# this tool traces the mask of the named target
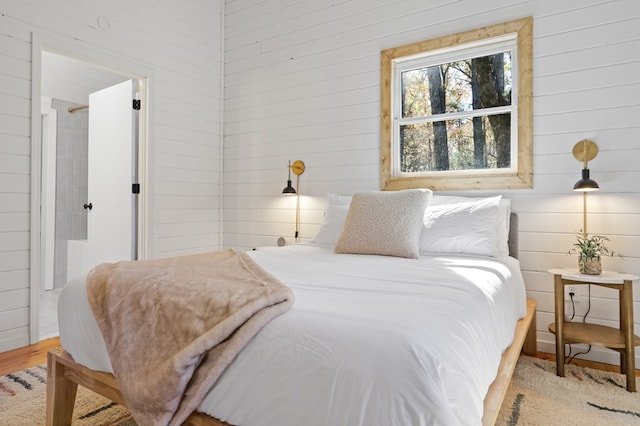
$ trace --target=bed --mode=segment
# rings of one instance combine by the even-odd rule
[[[517,258],[509,255],[507,234],[515,235],[515,227],[506,201],[498,197],[468,200],[457,197],[432,197],[429,191],[423,204],[417,203],[414,191],[407,201],[369,193],[351,198],[330,196],[325,223],[311,243],[280,247],[265,247],[246,253],[261,267],[291,288],[296,296],[293,308],[269,322],[240,352],[216,382],[185,424],[238,425],[378,425],[401,424],[423,425],[490,424],[494,422],[519,352],[535,353],[535,302],[527,301]],[[68,283],[60,298],[59,319],[62,347],[49,353],[47,424],[69,424],[77,383],[126,405],[112,372],[109,356],[89,305],[83,277]],[[396,226],[395,233],[414,236],[396,246],[396,254],[374,253],[389,246],[356,234],[376,228],[374,239],[380,240],[381,227],[397,209],[404,215],[415,206],[420,235],[415,236],[415,219]],[[382,218],[370,217],[372,209],[385,212]],[[367,220],[354,216],[358,206]],[[450,232],[466,234],[458,242]],[[512,237],[511,255],[516,253]],[[405,225],[410,232],[397,231]]]

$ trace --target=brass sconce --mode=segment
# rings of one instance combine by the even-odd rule
[[[296,194],[296,202],[295,231],[294,237],[297,243],[299,235],[300,217],[300,175],[304,173],[305,169],[305,165],[303,161],[299,160],[295,160],[292,164],[290,160],[288,166],[289,172],[288,176],[287,185],[282,192],[284,194]],[[292,171],[296,176],[296,186],[295,188],[292,186],[291,175]]]
[[[576,144],[573,149],[573,156],[579,161],[583,162],[583,166],[581,179],[574,184],[574,191],[583,192],[583,234],[584,238],[587,238],[587,192],[595,191],[599,189],[599,185],[594,180],[590,178],[590,172],[588,168],[588,162],[596,157],[598,152],[598,148],[594,141],[584,139],[577,143]]]

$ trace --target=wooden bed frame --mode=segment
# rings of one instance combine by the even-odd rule
[[[46,426],[67,426],[71,423],[77,388],[79,384],[121,405],[126,406],[114,376],[109,373],[95,371],[87,368],[75,362],[71,356],[61,347],[49,350],[47,358],[47,368]],[[536,302],[532,300],[527,300],[527,315],[518,321],[511,346],[503,353],[498,373],[484,400],[483,426],[494,425],[518,359],[521,352],[530,355],[536,355]],[[183,425],[200,426],[230,426],[229,424],[202,413],[193,412]]]

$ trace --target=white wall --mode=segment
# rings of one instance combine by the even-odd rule
[[[172,1],[120,0],[106,2],[26,0],[22,1],[0,0],[0,351],[29,344],[30,180],[31,58],[32,36],[34,32],[45,47],[54,46],[57,51],[130,74],[149,77],[149,114],[150,175],[149,257],[158,257],[217,249],[220,245],[220,168],[221,26],[222,3],[196,0],[186,4]]]
[[[614,249],[626,255],[624,259],[604,259],[604,268],[640,275],[640,194],[636,185],[640,178],[640,145],[637,138],[640,128],[640,3],[634,0],[530,0],[462,0],[453,2],[442,0],[360,0],[327,2],[290,0],[238,0],[227,2],[225,18],[224,175],[224,245],[240,247],[274,245],[278,235],[293,235],[293,203],[279,194],[285,185],[287,160],[303,159],[308,167],[302,178],[303,193],[314,197],[302,199],[302,238],[312,237],[322,219],[322,193],[331,192],[348,194],[361,189],[379,189],[379,106],[380,51],[387,48],[527,16],[534,16],[534,189],[506,192],[520,218],[520,258],[529,296],[538,301],[538,337],[540,350],[554,352],[553,336],[546,331],[553,319],[552,277],[545,271],[553,267],[575,267],[576,258],[565,255],[582,223],[582,197],[570,190],[580,176],[581,164],[570,154],[575,143],[584,138],[594,139],[600,148],[599,156],[589,164],[593,178],[601,185],[601,191],[589,196],[589,232],[609,235]],[[590,320],[613,325],[617,317],[617,302],[613,290],[593,288]],[[617,355],[594,348],[590,356],[602,361],[617,363]],[[635,285],[636,334],[640,334],[640,285]],[[586,298],[579,296],[578,314],[586,311]]]

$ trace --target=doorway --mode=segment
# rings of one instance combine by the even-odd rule
[[[40,94],[42,101],[40,105],[41,131],[33,133],[40,136],[41,141],[33,142],[33,148],[39,148],[41,167],[39,173],[32,173],[32,181],[38,179],[40,183],[38,190],[41,209],[32,209],[32,225],[39,224],[40,243],[34,246],[40,252],[32,254],[31,343],[57,335],[57,297],[68,280],[78,273],[86,272],[88,265],[78,265],[78,260],[68,258],[74,249],[86,247],[91,210],[87,208],[89,204],[89,116],[91,112],[89,99],[97,93],[108,92],[108,88],[130,82],[128,114],[140,119],[140,124],[132,123],[128,136],[143,137],[146,133],[146,78],[141,79],[60,54],[41,50]],[[135,242],[140,236],[138,225],[143,231],[144,216],[134,215],[136,206],[145,202],[128,193],[131,209],[128,225],[132,242],[126,255],[132,259],[140,257]],[[137,162],[146,159],[146,140],[139,140],[139,147],[131,145],[127,146],[130,166],[126,180],[141,184],[146,171],[142,171],[134,181],[132,175],[138,171]],[[101,104],[94,108],[93,123],[100,116],[122,115]],[[131,101],[139,99],[145,110],[134,111]],[[96,258],[83,259],[87,262],[97,262],[102,260],[98,254]],[[38,91],[34,90],[34,101]]]

